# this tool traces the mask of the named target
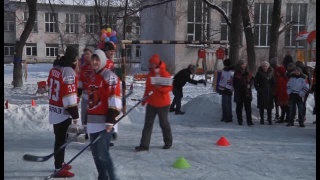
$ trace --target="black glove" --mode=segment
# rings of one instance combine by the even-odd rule
[[[206,81],[203,79],[196,81],[199,83],[203,83],[205,87],[206,85]]]
[[[108,111],[107,118],[106,122],[109,123],[113,123],[113,125],[116,121],[115,118],[121,113],[119,111],[112,109],[109,108]]]

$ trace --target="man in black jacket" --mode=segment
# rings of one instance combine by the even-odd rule
[[[191,79],[190,75],[192,74],[195,69],[195,65],[190,64],[187,68],[181,70],[174,76],[173,81],[173,88],[172,92],[174,96],[174,98],[171,105],[170,106],[170,112],[176,111],[175,112],[176,115],[182,115],[186,113],[184,112],[182,112],[181,109],[181,100],[183,96],[183,86],[188,82],[192,84],[196,85],[199,83],[203,83],[206,87],[206,81],[203,79],[199,80],[195,80]]]

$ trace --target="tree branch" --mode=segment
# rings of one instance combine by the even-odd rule
[[[279,35],[285,31],[285,30],[289,28],[293,25],[293,21],[290,21],[286,23],[284,27],[283,25],[283,27],[279,29]]]
[[[228,17],[224,10],[216,5],[211,3],[207,0],[202,0],[204,3],[208,5],[208,7],[209,7],[218,11],[223,17],[226,21],[226,22],[230,28],[231,25],[231,22]]]

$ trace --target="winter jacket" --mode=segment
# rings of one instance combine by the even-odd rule
[[[276,74],[275,76],[276,81],[275,88],[275,95],[277,102],[279,106],[284,106],[288,105],[288,100],[289,98],[287,92],[287,85],[288,79],[285,74],[286,74],[286,71],[284,66],[280,66],[275,69]]]
[[[172,91],[172,86],[158,85],[159,86],[153,85],[151,83],[151,77],[156,77],[158,76],[167,78],[171,78],[171,77],[170,73],[166,70],[166,66],[164,62],[162,60],[159,66],[159,72],[156,72],[156,69],[151,69],[149,73],[147,75],[145,92],[144,93],[144,98],[151,91],[153,91],[153,94],[151,96],[146,99],[146,101],[142,102],[142,105],[148,104],[154,107],[160,107],[169,106],[171,102],[170,95],[170,91]]]
[[[257,108],[267,109],[271,109],[273,108],[273,104],[274,88],[275,82],[273,74],[273,69],[269,66],[267,70],[267,72],[264,72],[262,67],[261,66],[258,68],[258,72],[256,74],[254,81],[254,85],[257,92]]]
[[[221,74],[221,77],[219,82],[218,89],[220,95],[232,95],[233,91],[233,75],[234,73],[229,69],[231,68],[224,68]]]
[[[288,68],[288,64],[292,62],[293,62],[293,60],[291,56],[292,55],[287,55],[284,57],[283,64],[286,69]]]
[[[192,73],[189,68],[187,68],[180,70],[173,78],[173,88],[175,93],[175,97],[177,94],[179,97],[183,97],[183,86],[188,82],[192,84],[196,85],[199,83],[195,80],[191,79],[191,77],[190,77]]]
[[[298,76],[293,74],[290,78],[287,84],[287,92],[290,97],[290,93],[299,94],[300,97],[304,98],[306,94],[309,90],[309,86],[306,80],[302,74]]]
[[[247,71],[242,72],[241,70],[237,69],[234,74],[233,80],[234,96],[234,102],[242,102],[246,99],[249,99],[251,102],[252,100],[252,90],[251,90],[253,83],[253,78],[252,73],[251,73]]]

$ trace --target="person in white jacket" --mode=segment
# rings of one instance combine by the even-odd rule
[[[227,59],[223,61],[224,67],[223,71],[222,71],[220,80],[218,86],[218,91],[220,95],[222,95],[221,101],[222,107],[222,117],[221,121],[228,122],[232,122],[232,104],[233,84],[233,73],[231,65],[231,61],[228,59]]]
[[[289,96],[289,114],[290,114],[288,126],[294,126],[294,117],[296,113],[296,105],[298,108],[298,114],[299,126],[301,127],[305,127],[304,122],[305,113],[305,109],[306,107],[304,102],[306,93],[309,91],[309,86],[306,79],[302,74],[302,70],[298,67],[295,67],[293,71],[287,84],[287,92]]]

